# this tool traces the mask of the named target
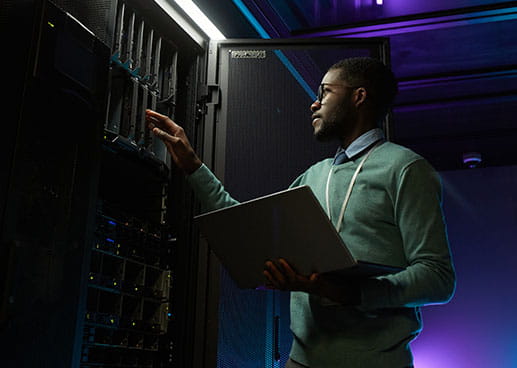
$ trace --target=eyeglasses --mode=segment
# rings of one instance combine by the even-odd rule
[[[327,83],[323,83],[319,85],[317,92],[317,101],[321,104],[322,101],[326,94],[324,89],[325,85],[340,86],[353,89],[359,88],[359,86],[355,87],[356,86],[350,86],[342,84]]]

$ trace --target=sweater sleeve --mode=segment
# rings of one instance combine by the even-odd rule
[[[305,176],[305,173],[304,173],[300,175],[290,184],[289,188],[294,188],[303,185],[304,180]]]
[[[202,211],[212,211],[240,203],[232,197],[224,188],[222,184],[206,165],[204,164],[193,173],[187,177],[187,181],[191,187],[202,206]]]
[[[408,265],[406,269],[396,274],[364,280],[361,284],[362,301],[359,309],[369,310],[383,308],[414,307],[434,303],[444,303],[450,300],[454,292],[455,286],[455,274],[452,262],[441,205],[442,192],[440,179],[435,170],[422,158],[406,166],[399,175],[394,200],[394,208],[395,218],[400,231],[404,252]]]

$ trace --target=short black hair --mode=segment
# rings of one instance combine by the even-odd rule
[[[376,110],[377,118],[382,120],[392,105],[398,90],[397,82],[395,77],[391,70],[381,61],[377,59],[369,57],[354,57],[341,60],[330,67],[329,70],[340,70],[340,78],[354,87],[364,87],[367,91],[373,105]]]

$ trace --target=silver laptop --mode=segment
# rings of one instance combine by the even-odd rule
[[[201,234],[207,239],[209,246],[240,288],[260,288],[266,281],[263,275],[265,261],[284,258],[301,274],[308,275],[314,272],[331,273],[338,276],[363,277],[399,272],[401,268],[364,262],[355,259],[344,243],[308,185],[300,186],[197,216],[194,219],[199,223]]]

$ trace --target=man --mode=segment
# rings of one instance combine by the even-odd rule
[[[427,304],[448,302],[454,292],[455,278],[441,208],[441,188],[438,175],[424,159],[410,150],[384,140],[382,132],[378,127],[393,101],[397,90],[396,82],[390,70],[378,60],[370,58],[352,58],[343,60],[332,66],[324,76],[318,92],[318,98],[311,106],[315,138],[322,141],[339,140],[340,147],[334,159],[327,159],[317,163],[295,180],[292,186],[309,185],[355,257],[372,262],[403,267],[403,271],[393,275],[357,280],[333,280],[318,274],[302,275],[296,273],[295,266],[282,259],[266,262],[264,274],[271,288],[291,291],[291,328],[294,340],[287,368],[301,367],[322,368],[412,367],[412,359],[409,344],[418,334],[422,327],[419,307]],[[207,210],[216,209],[237,203],[194,153],[183,130],[165,116],[148,110],[148,120],[154,133],[164,141],[176,164],[188,174],[188,180]]]

